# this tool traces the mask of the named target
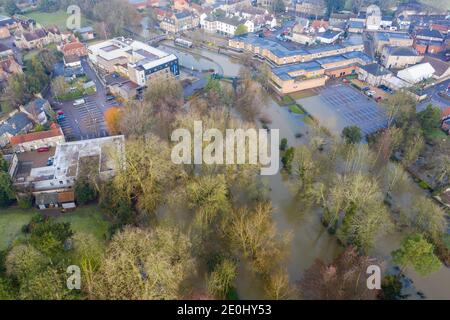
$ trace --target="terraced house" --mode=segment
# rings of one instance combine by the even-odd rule
[[[40,28],[36,28],[34,24],[30,24],[29,28],[20,27],[15,33],[14,43],[19,49],[23,49],[30,50],[38,48],[42,48],[52,43],[59,43],[63,40],[63,36],[57,27]]]

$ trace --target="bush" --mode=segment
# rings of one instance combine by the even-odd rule
[[[32,206],[32,195],[28,194],[27,195],[19,196],[17,200],[19,208],[24,209],[30,209]]]
[[[286,95],[282,97],[281,101],[283,105],[288,105],[295,104],[295,102],[290,96]]]
[[[284,139],[281,139],[280,148],[281,151],[285,151],[287,148],[288,144],[288,140],[286,138],[282,138]]]
[[[419,183],[419,185],[422,189],[426,190],[430,190],[431,188],[425,181],[421,180]]]
[[[97,191],[95,188],[87,179],[81,178],[76,182],[75,189],[75,194],[77,202],[81,205],[85,204],[96,199],[98,194],[97,195]]]

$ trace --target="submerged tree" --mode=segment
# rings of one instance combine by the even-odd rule
[[[329,265],[318,259],[310,268],[306,270],[300,284],[300,291],[304,299],[319,300],[367,300],[376,298],[377,291],[368,289],[366,282],[367,274],[367,266],[374,264],[373,260],[368,257],[359,255],[355,248],[350,247]]]

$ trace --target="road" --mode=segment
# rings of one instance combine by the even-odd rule
[[[417,111],[420,111],[424,109],[427,105],[431,103],[432,104],[443,109],[450,106],[450,100],[440,96],[439,95],[438,93],[447,89],[450,84],[450,79],[448,79],[444,81],[426,89],[424,91],[428,96],[428,98],[417,106]]]

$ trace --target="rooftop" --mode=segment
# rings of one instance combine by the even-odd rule
[[[387,75],[391,73],[390,71],[382,67],[378,64],[377,63],[374,63],[363,66],[360,68],[371,74],[375,76],[380,76]]]
[[[419,55],[415,49],[411,47],[401,46],[386,46],[384,50],[386,50],[387,54],[393,56],[417,56]]]

